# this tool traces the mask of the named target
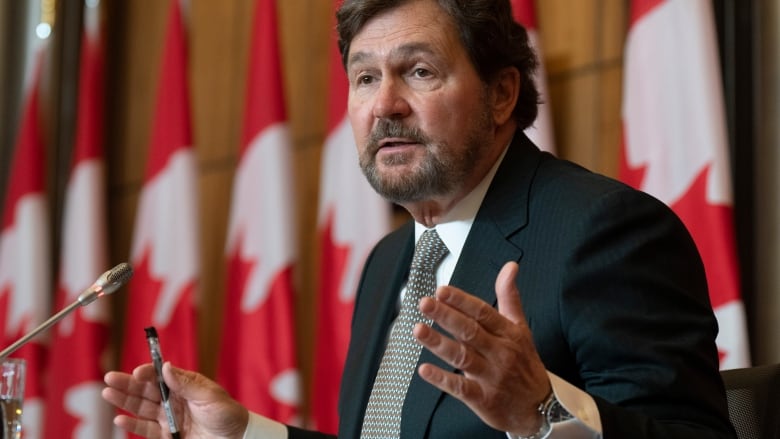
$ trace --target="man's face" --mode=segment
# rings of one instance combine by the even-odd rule
[[[347,65],[349,84],[349,114],[357,145],[361,168],[375,190],[387,199],[399,203],[423,201],[436,197],[457,195],[467,185],[474,184],[472,174],[492,141],[494,127],[485,86],[480,79],[459,39],[453,22],[433,0],[415,0],[378,15],[369,21],[351,42]]]

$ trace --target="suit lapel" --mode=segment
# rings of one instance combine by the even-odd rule
[[[451,279],[450,284],[470,293],[495,306],[494,282],[502,266],[509,261],[519,262],[522,256],[522,249],[515,245],[513,237],[526,225],[528,218],[528,196],[533,175],[539,161],[539,150],[522,134],[518,133],[499,167],[472,226]],[[401,438],[421,438],[427,430],[435,409],[444,393],[423,380],[415,373],[412,379],[402,413]],[[424,348],[418,364],[431,363],[449,371],[455,370]]]

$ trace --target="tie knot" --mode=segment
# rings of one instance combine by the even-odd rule
[[[440,238],[435,229],[428,229],[422,235],[416,245],[413,260],[411,266],[412,269],[420,269],[432,272],[444,256],[449,252],[446,246]]]

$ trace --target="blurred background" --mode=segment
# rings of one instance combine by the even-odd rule
[[[254,139],[249,115],[252,109],[273,122],[286,121],[286,150],[273,156],[285,161],[258,174],[278,173],[290,215],[280,233],[294,236],[283,253],[296,263],[278,285],[287,285],[292,293],[275,310],[276,318],[290,310],[291,335],[252,332],[255,341],[271,335],[286,342],[298,366],[299,399],[286,403],[299,408],[277,418],[311,423],[316,406],[317,338],[325,330],[317,304],[322,304],[323,267],[340,266],[328,257],[323,226],[325,148],[344,114],[338,94],[344,87],[331,72],[342,68],[333,62],[333,2],[329,0],[288,0],[276,2],[249,0],[191,0],[180,5],[168,0],[7,0],[0,2],[0,198],[5,230],[12,226],[10,208],[15,152],[21,143],[28,90],[38,90],[33,126],[44,154],[36,157],[43,176],[42,195],[48,207],[43,232],[49,235],[35,270],[44,291],[27,329],[72,300],[58,297],[66,264],[78,265],[80,259],[67,262],[66,210],[81,116],[87,87],[98,105],[92,116],[100,128],[91,135],[102,150],[102,208],[81,207],[105,223],[104,243],[83,242],[104,247],[104,269],[123,261],[146,262],[133,248],[140,232],[139,211],[155,167],[150,148],[180,131],[187,150],[183,163],[193,203],[182,207],[174,194],[157,206],[157,214],[175,216],[181,227],[194,215],[198,224],[192,229],[197,243],[175,244],[185,255],[169,251],[163,258],[186,260],[196,276],[185,295],[195,303],[190,333],[162,334],[163,350],[176,350],[181,343],[195,343],[193,366],[211,377],[232,375],[218,372],[220,355],[232,349],[221,338],[232,320],[227,304],[232,283],[229,237],[241,166]],[[780,221],[780,127],[778,74],[780,7],[775,0],[692,2],[710,11],[716,54],[714,69],[707,67],[721,88],[712,96],[722,97],[723,118],[716,125],[723,130],[727,192],[732,192],[731,229],[739,306],[746,328],[736,338],[746,352],[741,365],[780,362]],[[539,72],[548,89],[547,100],[554,154],[600,173],[620,178],[628,36],[641,19],[629,0],[543,0],[527,9],[544,70]],[[144,319],[134,320],[136,296],[123,291],[106,301],[105,320],[108,350],[101,354],[101,369],[120,367],[127,323],[133,321],[138,340]],[[90,80],[82,81],[89,28],[98,29],[101,70]],[[159,114],[184,93],[184,119],[167,119]],[[21,253],[6,249],[0,272],[21,260]],[[251,61],[253,53],[272,54],[273,33],[278,37],[278,57]],[[652,55],[659,65],[680,61],[661,49]],[[182,19],[178,46],[169,39],[178,28],[171,17],[176,8]],[[404,211],[386,206],[389,217],[395,225],[406,219]],[[357,216],[374,222],[367,204],[356,203]],[[165,72],[177,72],[177,64],[185,76],[166,83]],[[267,65],[277,65],[280,78],[260,72]],[[267,88],[270,103],[251,99]],[[14,289],[4,284],[0,273],[0,296]],[[671,39],[687,37],[670,25]],[[6,344],[25,331],[5,333]],[[41,341],[42,349],[55,342],[52,334]],[[265,49],[258,48],[258,38],[271,42]],[[31,178],[33,171],[19,167],[19,173]],[[259,194],[280,188],[255,187]],[[185,57],[174,55],[183,46]],[[718,98],[707,105],[721,105]]]

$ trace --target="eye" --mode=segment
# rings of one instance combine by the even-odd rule
[[[413,70],[413,76],[417,77],[418,78],[427,78],[433,75],[432,74],[428,69],[418,67]]]
[[[366,74],[361,74],[363,75],[358,75],[356,78],[356,84],[359,85],[368,85],[374,82],[374,77],[370,75]]]

